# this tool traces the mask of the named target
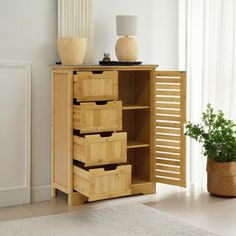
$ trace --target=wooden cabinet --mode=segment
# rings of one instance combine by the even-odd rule
[[[91,135],[79,136],[74,135],[74,159],[79,161],[85,164],[85,167],[90,166],[95,166],[107,164],[123,163],[127,162],[127,133],[123,132],[113,133],[109,136],[102,134],[95,134]]]
[[[184,132],[184,125],[186,121],[186,76],[185,72],[166,72],[156,71],[156,112],[155,116],[156,122],[156,177],[158,182],[181,186],[186,186],[186,144]]]
[[[78,102],[79,101],[86,101],[117,100],[118,98],[118,72],[116,71],[79,71],[74,77],[74,98],[76,98]]]
[[[56,196],[56,189],[68,193],[68,204],[80,204],[86,201],[92,201],[134,194],[150,194],[156,192],[156,182],[182,186],[186,186],[186,145],[184,133],[184,125],[186,117],[186,79],[185,72],[171,71],[158,71],[155,65],[136,66],[52,66],[52,192],[52,196]]]
[[[73,116],[74,120],[73,124],[74,129],[80,130],[81,133],[92,133],[96,132],[117,131],[122,130],[122,102],[120,101],[109,101],[102,104],[97,104],[94,102],[87,102],[81,103],[78,105],[74,105],[74,114]]]
[[[113,169],[108,170],[113,167],[108,165],[107,169],[101,168],[83,169],[77,166],[74,166],[74,189],[79,192],[88,197],[88,201],[92,201],[115,197],[123,196],[131,194],[131,165],[125,165],[121,166],[118,166]]]

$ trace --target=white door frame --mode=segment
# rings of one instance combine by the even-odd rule
[[[25,80],[26,92],[25,97],[26,101],[25,102],[26,106],[25,123],[25,148],[24,146],[25,152],[25,170],[24,183],[23,185],[0,188],[0,207],[12,205],[16,205],[21,204],[30,203],[31,199],[30,194],[31,196],[31,65],[32,63],[28,61],[0,61],[0,70],[2,68],[19,69],[19,68],[25,70]],[[14,95],[9,90],[9,97]],[[10,105],[9,103],[5,105]]]

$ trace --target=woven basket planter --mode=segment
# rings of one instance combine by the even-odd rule
[[[87,40],[84,38],[58,38],[57,43],[60,59],[63,65],[79,65],[83,64],[85,57],[87,45]]]
[[[216,162],[213,160],[208,158],[207,164],[208,182],[207,184],[208,192],[214,195],[226,197],[236,197],[236,162],[226,162],[224,163]]]

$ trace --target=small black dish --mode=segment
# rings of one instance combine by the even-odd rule
[[[141,65],[142,63],[141,61],[131,62],[127,62],[111,61],[99,61],[99,65],[110,66],[128,66],[137,65]]]

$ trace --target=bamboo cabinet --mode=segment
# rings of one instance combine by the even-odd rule
[[[93,201],[137,194],[149,194],[156,193],[156,182],[186,187],[186,143],[184,133],[184,125],[186,121],[186,79],[185,72],[171,71],[158,71],[156,65],[128,66],[56,66],[52,67],[52,197],[56,197],[56,191],[59,190],[68,194],[68,205],[81,204],[87,201]]]

